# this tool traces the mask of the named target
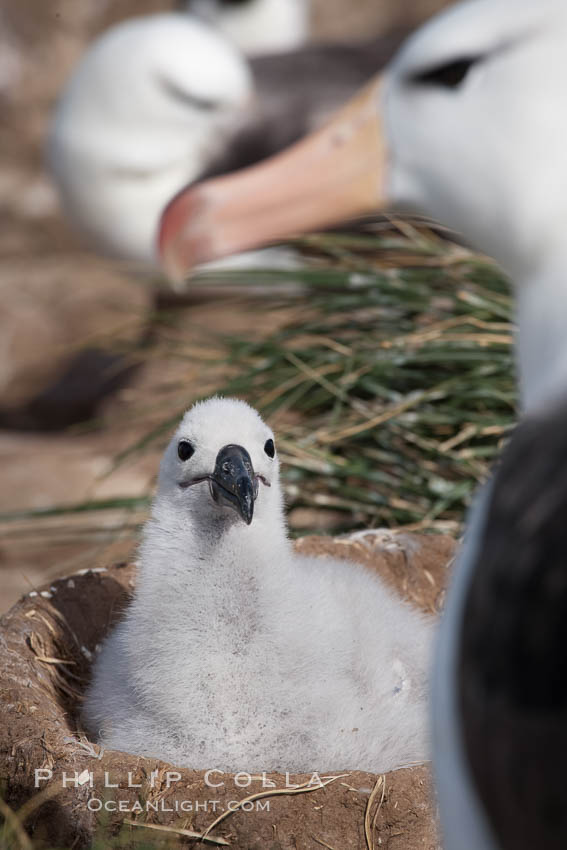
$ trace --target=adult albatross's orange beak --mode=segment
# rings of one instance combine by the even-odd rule
[[[375,78],[323,128],[279,154],[257,165],[232,174],[195,184],[182,191],[170,202],[162,217],[159,241],[160,254],[167,273],[173,279],[180,280],[196,265],[369,213],[385,205],[384,184],[386,153],[380,118],[381,78]]]

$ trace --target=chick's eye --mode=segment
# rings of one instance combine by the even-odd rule
[[[186,461],[190,459],[194,454],[195,450],[192,444],[189,441],[183,440],[178,443],[178,455],[181,461]]]
[[[274,458],[275,454],[275,447],[273,439],[268,439],[264,446],[264,451],[270,458]]]
[[[482,60],[483,56],[471,56],[454,60],[414,74],[410,78],[410,82],[414,84],[435,86],[448,89],[454,89],[459,87],[465,80],[471,68],[480,61]]]

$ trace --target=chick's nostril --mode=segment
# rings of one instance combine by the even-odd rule
[[[211,478],[213,499],[217,504],[233,508],[248,525],[252,522],[254,510],[254,503],[258,490],[251,459],[246,449],[241,446],[231,444],[222,448],[217,455],[215,469]]]
[[[251,481],[248,477],[243,477],[238,481],[237,488],[244,498],[252,500],[253,496],[253,486]]]
[[[254,512],[254,502],[255,500],[253,484],[249,477],[241,477],[237,484],[237,489],[238,499],[240,506],[241,514],[246,523],[250,524],[252,520]]]

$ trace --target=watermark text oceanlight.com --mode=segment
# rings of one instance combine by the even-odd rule
[[[89,811],[96,812],[103,810],[110,812],[116,812],[134,814],[146,812],[176,813],[221,812],[227,809],[233,811],[240,810],[247,811],[270,811],[270,800],[240,801],[236,800],[228,801],[225,806],[220,800],[197,801],[193,800],[176,800],[168,802],[162,799],[154,801],[147,800],[143,802],[138,801],[132,802],[128,800],[105,800],[95,797],[91,797],[86,804]]]

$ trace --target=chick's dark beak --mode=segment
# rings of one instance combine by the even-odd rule
[[[210,478],[210,489],[211,495],[216,504],[233,508],[249,526],[252,522],[254,510],[254,503],[258,493],[258,485],[249,453],[243,447],[231,444],[224,447],[218,453],[213,474]]]

